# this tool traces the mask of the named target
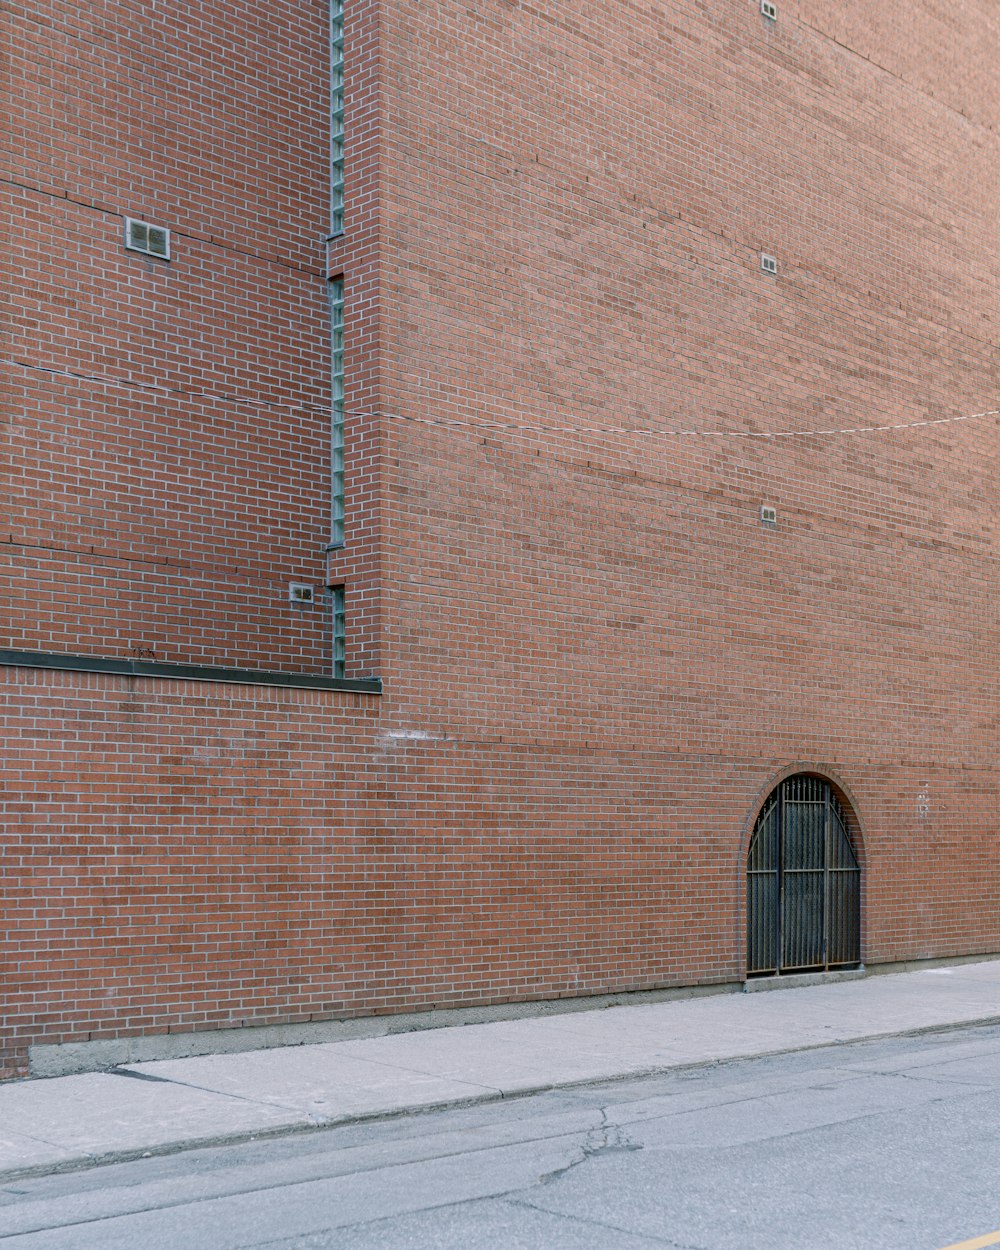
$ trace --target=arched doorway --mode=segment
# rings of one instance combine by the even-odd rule
[[[756,822],[750,842],[747,867],[747,976],[771,975],[851,967],[860,963],[860,867],[849,835],[845,814],[830,784],[816,775],[798,774],[783,780],[767,799]]]

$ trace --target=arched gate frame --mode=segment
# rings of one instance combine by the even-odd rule
[[[847,816],[831,784],[819,775],[799,773],[786,777],[771,792],[760,811],[751,836],[747,859],[747,977],[849,968],[861,963],[861,866],[850,835]]]

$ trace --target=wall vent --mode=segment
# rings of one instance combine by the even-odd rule
[[[288,588],[289,602],[296,605],[312,605],[315,601],[315,591],[313,586],[300,583],[290,583]]]
[[[763,16],[772,21],[777,21],[777,7],[773,0],[760,0],[760,11]]]
[[[774,506],[762,504],[760,508],[760,519],[763,524],[772,526],[776,525],[777,519],[776,509]]]
[[[170,233],[168,229],[125,217],[125,248],[165,260],[170,260]]]
[[[760,268],[762,272],[772,275],[776,275],[778,268],[777,259],[773,256],[762,252],[760,255]]]

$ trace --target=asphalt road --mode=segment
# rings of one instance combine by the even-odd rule
[[[850,1250],[938,1250],[995,1233],[1000,1248],[1000,1027],[989,1027],[839,1047],[678,1072],[669,1076],[562,1091],[463,1109],[10,1182],[0,1190],[0,1250],[487,1250]]]

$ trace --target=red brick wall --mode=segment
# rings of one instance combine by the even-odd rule
[[[328,533],[329,339],[323,240],[328,230],[327,14],[320,0],[291,5],[174,5],[99,3],[82,6],[50,0],[7,18],[13,54],[13,126],[5,188],[17,239],[8,260],[13,310],[2,371],[15,424],[12,519],[3,551],[4,581],[15,606],[11,646],[313,672],[330,671],[327,614],[288,606],[289,581],[322,582]],[[123,249],[125,215],[170,227],[173,256],[168,264]],[[45,369],[88,375],[86,379],[51,376]]]
[[[399,237],[397,321],[387,323],[386,405],[412,418],[479,423],[473,432],[397,420],[388,429],[390,533],[405,528],[413,543],[393,545],[387,571],[387,709],[406,691],[411,721],[555,758],[573,751],[597,770],[648,757],[647,785],[673,802],[642,871],[670,865],[672,887],[706,918],[711,937],[651,900],[651,920],[668,939],[669,955],[650,954],[650,967],[711,970],[717,952],[728,975],[740,968],[738,826],[752,807],[752,790],[798,760],[841,778],[858,800],[866,835],[866,960],[999,949],[1000,926],[988,893],[997,879],[995,525],[990,499],[998,458],[996,418],[868,435],[771,440],[671,436],[670,430],[756,432],[884,425],[960,416],[1000,405],[994,224],[997,88],[981,47],[996,18],[981,4],[950,5],[945,39],[940,9],[918,3],[843,6],[781,5],[774,25],[748,0],[713,6],[458,6],[443,2],[394,13],[391,108],[396,114],[386,210]],[[605,816],[617,839],[642,823],[634,799]],[[759,273],[759,249],[778,257],[777,279]],[[757,521],[762,502],[778,508],[775,530]],[[703,854],[715,868],[688,869]]]
[[[325,256],[325,5],[170,7],[47,3],[42,21],[13,18],[19,110],[8,193],[20,228],[10,262],[22,287],[8,359],[205,393],[171,396],[1,367],[14,428],[13,647],[327,673],[326,614],[287,608],[287,581],[320,582],[326,530],[327,272],[346,278],[348,392],[349,421],[347,547],[329,558],[328,581],[348,586],[349,676],[382,675],[383,697],[9,670],[5,886],[13,1008],[7,1070],[20,1070],[26,1044],[734,979],[743,969],[743,857],[755,806],[788,767],[822,770],[854,796],[864,839],[866,961],[997,951],[995,539],[996,420],[875,434],[766,440],[670,432],[820,430],[958,416],[997,406],[996,88],[981,34],[995,21],[982,3],[937,6],[785,3],[769,25],[753,0],[652,6],[348,2],[347,233]],[[176,251],[169,267],[122,251],[124,213],[172,226]],[[777,279],[759,273],[760,248],[778,257]],[[760,526],[761,502],[777,507],[777,527]]]
[[[6,740],[33,759],[34,769],[24,777],[13,754],[4,758],[3,783],[13,835],[4,845],[5,1026],[0,1068],[18,1069],[27,1043],[306,1019],[337,1007],[356,1013],[373,884],[379,876],[358,852],[369,836],[363,816],[378,785],[367,765],[377,719],[377,697],[324,691],[245,689],[236,686],[16,670],[4,696],[2,717]]]

